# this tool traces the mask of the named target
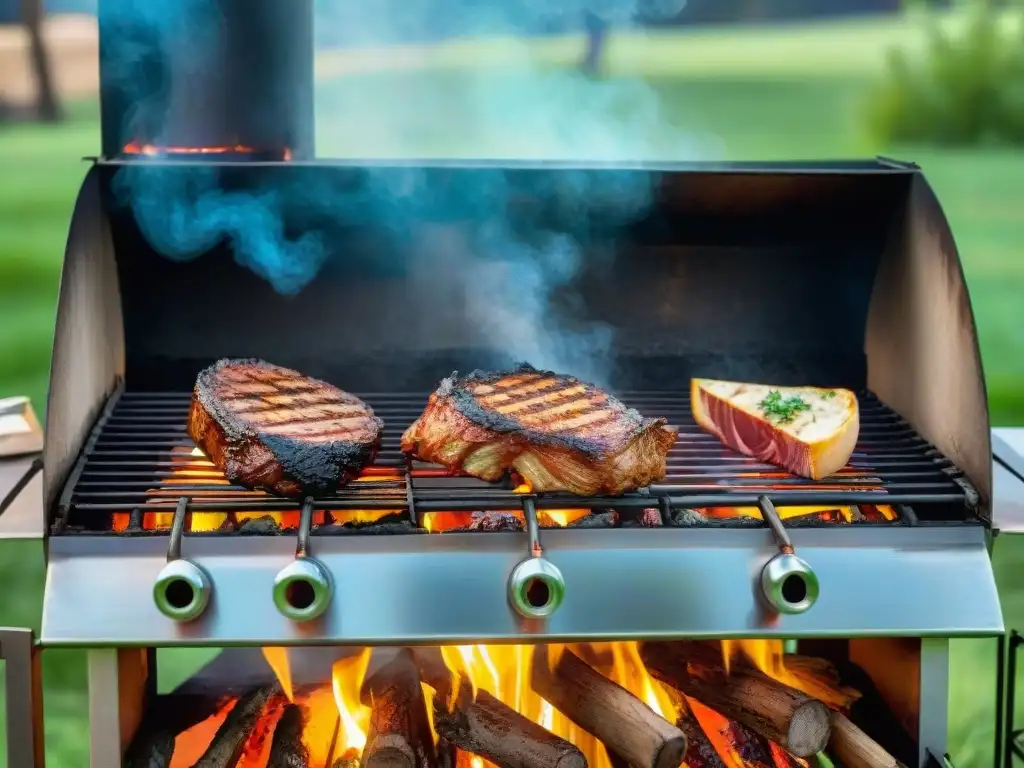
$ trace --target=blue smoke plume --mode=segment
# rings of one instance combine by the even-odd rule
[[[640,171],[598,175],[581,170],[544,177],[560,207],[557,219],[578,225],[553,228],[542,220],[512,223],[509,216],[510,181],[500,169],[474,175],[472,185],[433,191],[427,173],[414,169],[367,172],[366,183],[353,193],[309,187],[300,183],[243,190],[224,187],[219,169],[199,164],[169,168],[133,162],[118,170],[114,187],[118,200],[131,208],[144,236],[167,259],[192,260],[227,240],[238,262],[268,281],[281,294],[296,294],[317,277],[331,252],[324,233],[312,228],[296,234],[286,229],[287,211],[300,206],[336,221],[371,223],[383,228],[423,262],[408,265],[412,279],[433,281],[439,291],[458,291],[472,316],[466,319],[512,357],[603,383],[613,332],[606,324],[568,324],[574,297],[565,294],[586,262],[587,269],[600,269],[603,256],[594,251],[584,218],[596,206],[609,213],[603,223],[628,222],[642,215],[651,203],[651,176]],[[456,112],[440,145],[452,155],[631,161],[659,158],[685,161],[718,153],[715,144],[678,132],[663,113],[657,91],[639,78],[588,79],[569,67],[556,68],[537,62],[529,44],[506,41],[498,88],[487,70],[464,73],[458,93],[446,93],[443,76],[426,88],[427,79],[412,71],[408,85],[397,75],[390,80],[397,92],[381,92],[380,80],[353,74],[318,89],[318,144],[348,156],[424,156],[424,132],[415,117]],[[588,9],[618,28],[639,16],[671,16],[683,9],[681,0],[333,0],[318,5],[317,37],[334,45],[363,46],[460,34],[514,35],[541,30],[577,28]],[[187,59],[192,67],[219,66],[217,0],[107,0],[116,3],[121,22],[144,35],[114,42],[113,68],[126,84],[138,83],[155,46],[163,55]],[[456,243],[450,231],[431,244],[428,223],[472,222]],[[133,120],[145,124],[148,93],[140,88]],[[174,81],[160,86],[173,91]]]

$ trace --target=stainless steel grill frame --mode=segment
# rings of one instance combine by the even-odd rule
[[[561,529],[433,536],[311,536],[308,524],[291,534],[269,537],[184,535],[186,503],[171,536],[51,535],[47,523],[60,520],[61,494],[85,453],[92,427],[133,364],[119,260],[131,249],[104,193],[118,164],[99,161],[87,173],[72,220],[58,309],[43,470],[25,486],[37,499],[31,526],[19,515],[19,529],[46,536],[47,583],[42,631],[34,650],[22,630],[3,650],[39,680],[31,660],[43,647],[89,647],[92,766],[115,767],[152,693],[154,648],[167,646],[372,644],[684,637],[848,638],[851,658],[866,669],[918,739],[920,766],[940,760],[946,749],[948,637],[1001,636],[1003,625],[989,559],[992,517],[1000,502],[992,493],[993,466],[983,377],[970,303],[956,249],[939,204],[915,165],[881,159],[867,163],[630,168],[663,177],[663,216],[695,209],[709,215],[711,234],[728,231],[729,218],[744,210],[773,233],[779,216],[806,222],[806,210],[829,196],[843,228],[856,224],[848,204],[877,189],[889,208],[870,211],[881,253],[870,297],[863,342],[864,383],[921,437],[912,450],[934,448],[963,471],[968,482],[940,479],[961,510],[971,506],[978,522],[929,522],[926,514],[914,525],[778,526],[768,513],[775,503],[812,503],[808,499],[729,490],[731,503],[758,504],[772,525],[763,528]],[[813,566],[822,587],[817,603],[808,612],[770,618],[757,591],[758,573],[781,550],[780,528],[792,549]],[[521,621],[507,602],[507,574],[538,545],[566,577],[566,597],[559,611],[540,626]],[[275,610],[271,593],[275,574],[300,558],[316,558],[334,577],[336,592],[325,614],[313,622],[291,622]],[[176,623],[155,610],[152,583],[171,555],[198,561],[211,579],[213,594],[206,613],[192,623]],[[41,719],[33,715],[8,748],[36,768]],[[389,284],[364,298],[389,309],[371,341],[378,342],[396,325]],[[133,369],[160,379],[163,338],[155,337]],[[23,676],[8,710],[33,711],[38,689]],[[713,494],[669,491],[687,505],[725,496],[716,485]],[[475,172],[469,166],[440,164],[429,172],[441,176]],[[184,305],[159,316],[153,327],[192,311]],[[288,170],[273,162],[251,164],[252,174]],[[546,500],[519,498],[526,516]],[[136,313],[148,300],[133,293],[127,292]],[[148,382],[151,388],[189,386],[180,382]],[[339,164],[337,173],[354,172],[359,164]],[[542,171],[524,166],[512,172],[527,175]],[[429,498],[412,504],[429,514]],[[996,467],[996,480],[1005,488],[1005,472]],[[473,616],[457,609],[472,600]],[[818,233],[825,218],[807,225]],[[383,585],[372,596],[365,584]],[[178,352],[190,342],[179,336]]]

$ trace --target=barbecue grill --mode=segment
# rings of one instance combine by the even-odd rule
[[[1003,623],[988,553],[1003,494],[1016,498],[1024,483],[997,464],[995,498],[990,427],[975,328],[957,251],[939,205],[916,165],[889,160],[772,164],[603,164],[322,160],[313,148],[311,4],[222,0],[220,36],[193,39],[108,1],[100,11],[104,155],[92,159],[73,214],[62,276],[42,461],[6,459],[0,532],[46,539],[47,574],[41,635],[6,629],[0,637],[7,676],[10,765],[42,766],[37,657],[45,647],[88,647],[92,765],[346,765],[556,766],[592,764],[674,768],[683,757],[792,768],[816,745],[845,765],[943,765],[946,757],[948,639],[1003,636]],[[404,456],[398,440],[446,374],[509,366],[531,331],[542,353],[556,336],[567,366],[586,363],[627,405],[680,427],[663,480],[620,497],[536,493],[516,474],[491,484]],[[289,500],[229,483],[194,446],[185,427],[197,372],[225,356],[260,357],[357,392],[385,423],[382,451],[360,478],[330,496]],[[727,449],[693,423],[688,393],[692,376],[850,388],[858,393],[862,426],[850,465],[824,481],[803,480]],[[204,645],[231,649],[176,692],[156,691],[156,648]],[[251,249],[255,241],[283,250],[313,232],[318,258],[278,271]],[[188,254],[174,235],[212,209],[259,213],[193,239]],[[535,265],[552,243],[571,243],[579,265],[553,280]],[[244,82],[229,109],[209,106],[217,93]],[[245,52],[266,52],[255,71]],[[593,353],[594,328],[607,343]]]

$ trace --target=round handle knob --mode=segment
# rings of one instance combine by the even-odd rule
[[[166,616],[176,621],[187,622],[198,618],[205,610],[209,602],[212,590],[212,585],[207,575],[200,567],[189,561],[180,559],[168,562],[157,576],[153,591],[154,602],[159,610]]]
[[[314,559],[306,557],[295,560],[279,572],[274,581],[273,594],[274,603],[281,614],[294,621],[309,621],[320,617],[326,610],[332,598],[333,588],[329,573],[325,567]]]
[[[809,565],[795,554],[784,553],[771,558],[761,572],[761,586],[768,604],[779,613],[792,614],[800,614],[810,609],[817,600],[819,593],[819,584],[817,576]]]
[[[508,587],[510,603],[519,614],[528,619],[542,619],[550,617],[560,606],[565,596],[565,582],[560,570],[552,563],[541,557],[532,557],[518,564],[513,571],[509,579]]]

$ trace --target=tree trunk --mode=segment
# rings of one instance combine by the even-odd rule
[[[49,58],[42,30],[43,12],[42,0],[21,0],[21,13],[23,23],[29,36],[31,62],[36,81],[37,95],[36,109],[38,118],[46,122],[58,122],[61,118],[61,112],[52,77]]]

